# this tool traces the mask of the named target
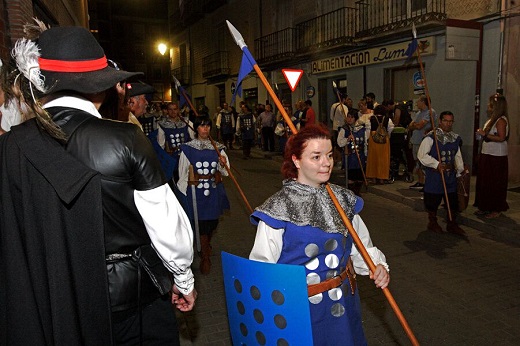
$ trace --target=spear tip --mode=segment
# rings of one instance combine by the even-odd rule
[[[337,85],[335,81],[332,81],[333,87],[336,88],[337,88]]]
[[[238,46],[242,49],[245,47],[247,47],[243,38],[239,31],[227,20],[226,21],[226,22],[231,33],[234,39]]]
[[[172,78],[173,78],[176,90],[178,91],[179,86],[180,88],[180,83],[178,79],[172,74]]]

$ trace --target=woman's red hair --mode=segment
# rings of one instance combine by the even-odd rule
[[[284,159],[281,170],[282,175],[286,179],[296,179],[298,176],[298,171],[292,159],[293,155],[298,159],[301,159],[302,154],[307,145],[308,141],[314,139],[326,139],[330,140],[331,136],[328,128],[320,124],[314,124],[306,126],[296,134],[290,137],[286,144],[284,155]]]

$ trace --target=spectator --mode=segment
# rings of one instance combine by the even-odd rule
[[[425,95],[421,95],[417,101],[416,105],[419,111],[417,112],[413,121],[408,126],[408,130],[412,132],[412,135],[410,141],[412,145],[412,152],[415,163],[415,170],[419,179],[415,184],[410,186],[410,188],[415,190],[424,191],[425,175],[417,156],[418,149],[423,139],[428,132],[432,130],[432,120],[430,119],[429,104],[429,98]],[[431,109],[431,116],[435,125],[437,119],[437,115],[435,110]]]
[[[490,95],[487,110],[489,118],[484,125],[482,129],[477,129],[477,135],[483,141],[478,161],[478,170],[476,184],[476,193],[474,205],[478,208],[476,214],[490,219],[499,217],[501,212],[507,211],[509,208],[507,201],[508,169],[508,146],[507,142],[509,135],[509,126],[507,104],[506,98],[500,94]]]
[[[265,107],[265,111],[260,114],[258,118],[258,122],[260,123],[261,131],[262,136],[263,150],[273,152],[275,151],[274,135],[275,117],[272,111],[272,107],[269,103]]]
[[[316,117],[314,109],[312,107],[312,101],[309,99],[304,102],[305,106],[305,111],[304,116],[301,120],[302,124],[302,126],[308,126],[306,125],[316,124]]]
[[[375,94],[372,92],[368,92],[364,97],[366,100],[367,105],[368,109],[374,110],[376,106],[377,107],[379,105],[377,101],[375,100],[376,98]]]
[[[393,122],[391,120],[386,114],[386,108],[380,104],[374,110],[374,114],[370,119],[371,124],[370,135],[368,141],[368,151],[366,177],[375,180],[376,184],[384,184],[385,180],[389,180],[390,162],[390,142],[389,138],[394,126]],[[379,126],[380,123],[387,131],[386,139],[385,143],[377,143],[373,138]]]

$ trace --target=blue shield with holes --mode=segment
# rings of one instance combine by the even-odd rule
[[[222,252],[222,263],[229,324],[232,338],[234,345],[296,345],[300,346],[309,345],[313,342],[305,272],[305,268],[296,265],[274,264],[253,261],[224,252]]]

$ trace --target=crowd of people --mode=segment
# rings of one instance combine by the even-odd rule
[[[359,194],[362,181],[384,184],[396,178],[403,162],[409,174],[415,167],[419,180],[413,187],[423,189],[429,230],[441,233],[436,214],[443,197],[451,209],[446,231],[462,236],[466,235],[456,222],[457,207],[456,178],[464,172],[460,137],[452,131],[455,116],[449,110],[441,113],[438,122],[426,96],[417,99],[418,111],[412,120],[408,107],[386,99],[380,105],[370,92],[353,107],[353,100],[343,94],[330,110],[331,130],[319,123],[310,100],[296,102],[294,109],[286,103],[285,110],[298,131],[295,135],[284,117],[273,113],[272,104],[258,105],[254,111],[243,101],[238,112],[225,101],[212,118],[204,105],[196,113],[174,102],[149,104],[153,88],[137,80],[141,73],[125,71],[107,57],[88,29],[77,27],[38,27],[39,35],[18,41],[12,61],[1,68],[1,82],[0,195],[0,334],[6,344],[102,345],[181,344],[173,306],[183,312],[193,310],[197,296],[192,264],[196,248],[200,250],[200,274],[208,274],[211,269],[211,241],[223,212],[231,207],[221,178],[230,174],[228,151],[240,147],[246,160],[255,144],[265,151],[275,151],[275,135],[284,158],[282,166],[283,188],[254,210],[251,220],[258,228],[249,258],[253,260],[305,266],[314,344],[366,345],[362,324],[356,274],[369,276],[378,288],[387,288],[390,278],[385,255],[372,243],[368,229],[359,215],[364,203]],[[507,103],[503,95],[491,95],[488,106],[489,119],[476,134],[483,141],[477,178],[476,213],[492,219],[507,209],[507,141],[509,134]],[[376,267],[371,272],[349,234],[326,189],[336,158],[349,173],[349,189],[336,185],[329,185]]]

